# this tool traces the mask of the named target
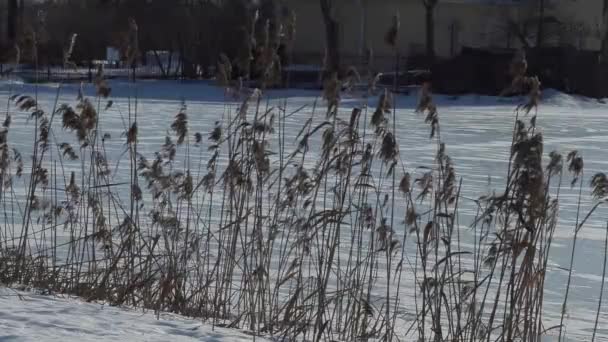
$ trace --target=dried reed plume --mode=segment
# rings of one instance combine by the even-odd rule
[[[226,55],[222,53],[217,64],[216,81],[221,87],[228,88],[230,85],[230,81],[232,78],[232,65],[229,59]]]
[[[594,175],[591,179],[590,184],[592,188],[592,194],[595,199],[605,199],[608,194],[608,178],[605,173],[600,172]]]
[[[574,186],[579,179],[583,171],[584,166],[584,162],[582,157],[577,150],[572,150],[567,156],[568,167],[568,171],[572,173],[573,179],[571,185]]]
[[[381,129],[387,124],[388,120],[385,115],[391,113],[392,109],[392,95],[386,88],[383,94],[379,96],[378,103],[374,112],[371,119],[371,125],[377,128],[377,129]]]
[[[425,122],[430,124],[431,130],[430,136],[432,139],[435,135],[439,127],[439,118],[437,108],[433,101],[430,89],[431,87],[430,82],[425,82],[422,86],[416,111],[418,113],[426,113]]]
[[[128,65],[131,66],[135,63],[139,55],[139,31],[138,26],[134,18],[129,18],[129,26],[127,36],[127,47],[125,55]]]
[[[323,89],[323,97],[327,102],[327,116],[336,115],[340,100],[341,84],[337,72],[333,72],[324,82]]]
[[[96,89],[97,95],[103,97],[103,98],[107,98],[109,97],[111,93],[111,89],[108,84],[104,77],[104,68],[102,63],[98,67],[95,77],[94,82]],[[110,106],[111,108],[111,102],[108,102],[107,106],[106,107],[106,111]]]
[[[509,70],[509,74],[512,80],[510,85],[502,91],[500,96],[504,96],[521,93],[524,91],[527,82],[526,80],[526,76],[528,65],[526,58],[525,51],[520,49],[514,56],[510,64]]]
[[[177,113],[173,122],[171,125],[171,129],[173,130],[177,137],[177,144],[180,145],[184,143],[185,139],[188,135],[188,120],[186,112],[187,108],[185,103],[182,104],[178,113]]]

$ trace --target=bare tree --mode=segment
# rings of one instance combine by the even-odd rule
[[[538,24],[537,33],[537,41],[536,46],[537,48],[541,48],[543,43],[544,37],[544,28],[545,6],[545,0],[539,0]]]
[[[435,21],[434,14],[435,8],[439,1],[440,0],[422,0],[423,4],[425,8],[426,22],[426,53],[429,63],[432,64],[435,58]]]
[[[326,39],[326,63],[325,67],[327,73],[331,74],[339,71],[341,62],[339,34],[339,23],[335,18],[332,12],[333,6],[333,0],[320,0],[320,5],[325,25]]]
[[[8,1],[7,34],[8,42],[13,43],[16,41],[17,29],[18,3],[17,0],[10,0]]]
[[[608,0],[603,0],[603,19],[602,32],[601,51],[600,49],[601,54],[600,56],[601,58],[600,62],[605,63],[608,61]]]

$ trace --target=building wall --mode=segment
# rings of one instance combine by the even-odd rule
[[[562,33],[561,42],[563,45],[568,44],[582,49],[595,50],[600,50],[602,32],[604,29],[603,4],[603,0],[551,0],[552,4],[549,9],[549,14],[553,15],[561,21],[564,25],[564,29]]]
[[[520,47],[519,40],[507,31],[507,23],[510,19],[520,24],[538,15],[538,0],[440,0],[435,12],[435,45],[437,56],[448,57],[458,53],[463,46],[478,47],[511,48]],[[368,44],[372,47],[376,60],[389,59],[394,54],[384,42],[384,35],[391,24],[393,15],[398,12],[402,21],[399,40],[399,50],[402,55],[424,53],[425,41],[425,11],[421,0],[335,0],[335,16],[341,25],[342,52],[346,59],[355,59],[361,55],[362,47]],[[554,44],[569,44],[585,49],[599,49],[599,32],[602,22],[602,0],[547,0],[546,16],[553,16],[573,29],[565,30],[562,24],[552,40]],[[295,47],[295,54],[301,61],[320,62],[324,51],[324,27],[318,0],[287,0],[288,5],[297,12],[298,26]],[[551,32],[558,30],[553,28]]]

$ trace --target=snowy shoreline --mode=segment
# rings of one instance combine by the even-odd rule
[[[38,294],[31,292],[9,289],[0,287],[0,341],[61,341],[66,342],[89,341],[156,341],[201,341],[206,342],[237,341],[252,341],[254,337],[238,330],[214,327],[210,324],[173,314],[161,313],[158,320],[154,313],[130,308],[113,307],[96,303],[89,303],[77,298],[59,295],[55,296]],[[256,337],[256,341],[267,341],[262,338]]]

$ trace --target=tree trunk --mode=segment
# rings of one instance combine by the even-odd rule
[[[539,12],[538,21],[537,38],[537,42],[536,46],[537,48],[541,48],[543,43],[544,37],[544,25],[545,5],[545,1],[543,0],[539,0]]]
[[[600,51],[600,62],[604,64],[608,64],[608,28],[605,28],[603,34]]]
[[[24,24],[25,12],[25,7],[24,0],[19,0],[18,8],[17,23],[17,27],[19,28],[23,28]]]
[[[8,10],[7,15],[8,13],[7,24],[7,39],[9,44],[14,44],[16,41],[17,31],[17,27],[18,5],[17,0],[8,0]]]
[[[600,55],[600,62],[605,65],[608,61],[608,0],[603,0],[603,14],[602,19],[603,17],[602,30],[602,37]]]
[[[598,60],[598,71],[594,73],[595,78],[596,90],[596,98],[600,99],[606,95],[604,90],[605,88],[605,78],[606,72],[608,65],[608,0],[603,0],[602,25],[602,37],[599,57]]]
[[[339,33],[339,23],[336,21],[331,12],[332,7],[331,0],[320,0],[321,9],[324,21],[326,37],[326,56],[327,58],[325,67],[328,74],[331,74],[335,72],[339,72],[341,63]]]
[[[435,26],[434,13],[435,5],[431,4],[425,5],[426,15],[426,53],[428,60],[429,65],[433,65],[435,58]]]
[[[366,36],[367,27],[366,29],[366,3],[362,0],[358,0],[359,12],[360,19],[359,36],[359,56],[362,60],[365,53],[367,47]]]

